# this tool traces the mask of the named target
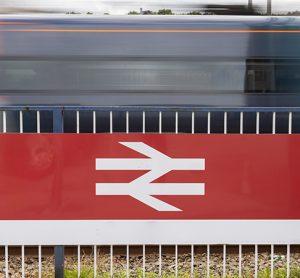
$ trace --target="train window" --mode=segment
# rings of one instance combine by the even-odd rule
[[[4,60],[0,61],[0,90],[72,90],[121,91],[184,91],[197,91],[202,92],[209,91],[243,91],[244,83],[245,62],[237,61],[210,61],[176,59],[154,59],[138,58],[140,59],[84,60],[82,59],[78,61],[69,59],[63,60],[38,60],[34,61],[20,60]]]
[[[132,91],[173,92],[192,91],[201,93],[218,92],[260,93],[277,92],[296,92],[300,85],[300,61],[296,60],[266,59],[228,60],[205,59],[165,58],[124,58],[88,59],[84,58],[36,59],[32,60],[26,59],[6,59],[0,60],[0,90],[30,90],[35,91],[48,90],[63,91],[61,90],[80,91]]]
[[[275,73],[274,62],[267,60],[254,60],[250,59],[246,61],[246,76],[245,80],[246,82],[245,87],[245,91],[248,92],[269,92],[274,91],[275,87]]]
[[[300,61],[294,60],[296,61],[282,61],[275,66],[275,71],[276,89],[281,92],[287,91],[288,92],[292,92],[299,93],[300,85]]]
[[[300,61],[296,59],[291,60],[287,59],[248,59],[246,62],[245,92],[264,93],[272,92],[283,93],[294,93],[299,92],[300,84]]]

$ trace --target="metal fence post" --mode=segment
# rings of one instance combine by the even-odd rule
[[[64,246],[56,246],[54,247],[55,265],[55,278],[63,278],[64,276]]]
[[[63,133],[63,107],[59,107],[57,108],[53,108],[53,133]]]
[[[54,247],[55,267],[55,278],[63,278],[64,276],[64,246],[60,245]],[[63,107],[59,107],[61,108],[57,108],[53,109],[53,133],[63,133]]]

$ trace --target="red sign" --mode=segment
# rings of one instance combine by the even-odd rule
[[[153,219],[193,219],[198,220],[213,219],[300,219],[300,135],[221,135],[125,134],[4,134],[0,136],[0,220],[62,220]]]

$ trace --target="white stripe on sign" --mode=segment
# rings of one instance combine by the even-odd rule
[[[142,154],[149,157],[145,159],[141,158],[131,159],[133,158],[121,158],[123,159],[115,158],[111,159],[107,158],[96,158],[96,170],[153,170],[151,171],[163,169],[165,173],[166,173],[172,170],[205,170],[205,159],[188,159],[182,158],[178,159],[169,157],[153,148],[141,142],[121,142],[119,143]]]
[[[138,187],[131,185],[133,184],[123,183],[101,184],[96,183],[96,195],[127,195],[136,194],[159,195],[204,195],[204,184],[198,183],[179,184],[177,183],[160,183],[146,184],[142,186]]]
[[[148,245],[171,244],[188,245],[193,244],[197,245],[212,244],[299,244],[300,240],[300,220],[267,220],[262,220],[47,220],[14,220],[0,221],[0,245],[93,245],[128,245]]]
[[[163,168],[168,171],[175,170],[204,170],[204,159],[170,159],[172,158],[164,159],[144,159],[140,158],[132,159],[101,159],[97,158],[96,161],[96,170],[154,170],[158,168]]]
[[[204,195],[205,183],[174,183],[170,184],[164,183],[150,183],[153,181],[173,170],[205,170],[205,159],[201,158],[171,158],[142,142],[119,142],[119,143],[144,155],[150,158],[138,158],[134,159],[130,158],[117,158],[113,159],[109,158],[96,158],[96,170],[150,170],[133,181],[129,183],[96,183],[96,195],[128,195],[159,211],[182,211],[178,208],[151,196],[152,195]]]

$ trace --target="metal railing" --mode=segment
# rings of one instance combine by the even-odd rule
[[[225,108],[203,107],[136,107],[132,106],[124,107],[89,107],[71,106],[61,107],[33,106],[31,107],[19,106],[0,107],[0,129],[3,133],[10,132],[16,132],[20,133],[29,132],[34,132],[38,133],[47,132],[84,133],[114,133],[118,132],[129,133],[188,133],[192,134],[197,133],[222,133],[226,134],[233,133],[245,133],[254,134],[267,133],[274,134],[281,133],[285,134],[300,133],[300,108],[289,107],[285,108]],[[60,131],[56,131],[58,126],[61,126]]]
[[[106,107],[96,106],[2,106],[0,110],[0,132],[7,133],[111,133],[166,133],[211,134],[215,133],[226,134],[300,134],[300,108],[296,107],[277,108],[269,107],[262,108],[234,107],[217,108],[213,107],[176,107],[118,106]],[[223,244],[221,253],[222,255],[222,267],[216,272],[212,264],[216,263],[212,258],[211,245],[205,246],[205,268],[202,263],[200,267],[195,261],[195,251],[199,246],[190,245],[190,274],[193,278],[196,272],[200,272],[200,277],[211,277],[212,272],[215,272],[220,276],[224,277],[229,273],[231,266],[227,265],[228,254],[227,249],[231,247]],[[251,276],[258,277],[259,270],[259,258],[260,254],[258,245],[249,246],[240,244],[237,248],[237,265],[235,271],[239,278],[245,274],[243,264],[243,249],[255,248],[251,252],[254,264]],[[291,266],[291,258],[293,258],[293,266],[300,267],[298,251],[294,252],[295,256],[291,255],[291,246],[287,243],[284,254],[279,257],[284,260],[283,265],[286,270],[286,276],[290,278]],[[62,262],[64,258],[63,247],[56,247],[55,256],[56,277],[60,277],[57,273],[63,271]],[[275,262],[276,258],[275,253],[276,246],[271,244],[267,261],[270,271],[270,277],[274,277]],[[98,261],[100,247],[95,245],[91,255],[93,263],[92,269],[95,277],[100,273]],[[159,278],[164,274],[162,245],[158,245],[156,255],[158,267],[156,271]],[[130,277],[133,270],[130,264],[130,250],[131,246],[127,245],[123,256],[126,262],[125,269],[126,277]],[[2,247],[4,256],[4,277],[12,277],[9,273],[9,249],[8,245]],[[146,261],[146,250],[154,247],[142,245],[142,254],[141,277],[145,277],[147,272]],[[180,246],[175,245],[173,272],[176,278],[181,271],[178,264],[179,255],[178,250]],[[109,250],[109,276],[114,277],[114,246],[110,245]],[[38,277],[43,277],[42,258],[42,246],[37,246]],[[25,246],[21,246],[21,277],[26,277],[25,256]],[[77,246],[77,272],[79,278],[81,271],[81,260],[82,252],[81,246]],[[298,246],[292,247],[298,250]]]
[[[297,277],[293,272],[300,267],[300,248],[296,245],[271,245],[267,246],[257,245],[234,245],[192,245],[186,246],[176,245],[172,246],[160,245],[156,246],[152,245],[132,246],[133,245],[119,246],[110,245],[106,246],[75,246],[69,247],[69,255],[66,256],[65,261],[66,269],[71,269],[79,276],[88,269],[92,277],[113,276],[122,275],[128,277],[145,277],[150,273],[157,277],[161,277],[167,274],[171,274],[175,277],[179,277],[184,274],[193,277],[225,277],[229,275],[241,277],[258,277],[261,272],[269,273],[269,277],[274,277],[274,274],[280,269],[285,270],[280,277]],[[0,273],[4,277],[17,277],[15,273],[20,273],[20,277],[48,277],[54,274],[54,267],[50,268],[46,266],[47,261],[54,262],[53,253],[46,251],[41,251],[50,247],[41,246],[29,247],[22,246],[18,247],[0,246],[0,254],[4,252],[4,263]],[[16,252],[22,253],[17,256],[18,260],[13,262],[12,257],[16,257]],[[12,273],[12,269],[20,268]],[[14,254],[10,255],[10,249]],[[73,258],[69,262],[68,258]]]

